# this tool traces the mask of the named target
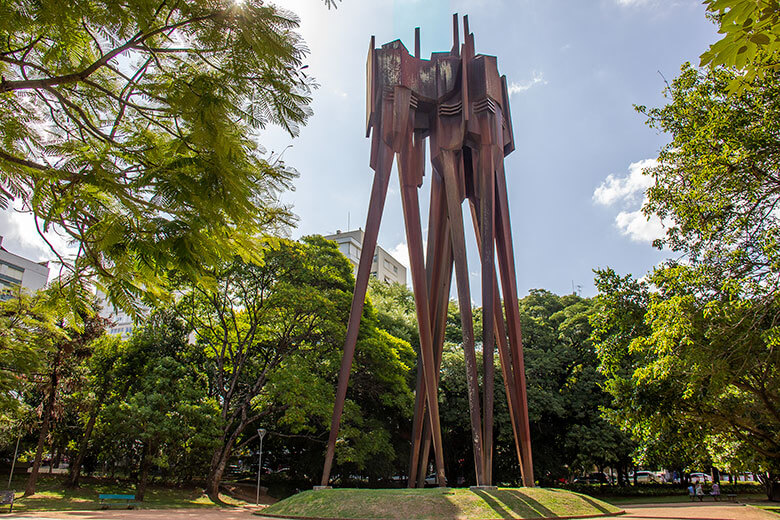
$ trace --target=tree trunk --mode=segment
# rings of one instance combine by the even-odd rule
[[[71,487],[78,487],[79,483],[81,466],[85,455],[87,451],[90,438],[95,425],[97,416],[102,404],[102,397],[92,410],[76,455],[70,467],[69,471],[68,486]]]
[[[210,469],[206,484],[206,495],[216,504],[221,504],[222,502],[219,498],[219,487],[237,438],[243,431],[247,425],[242,422],[229,436],[226,431],[223,437],[222,445],[216,449],[213,455]]]
[[[58,368],[60,360],[60,353],[58,352],[54,365],[50,380],[50,390],[49,395],[44,402],[44,408],[42,414],[42,422],[37,445],[35,458],[29,479],[28,480],[24,494],[25,497],[35,495],[37,479],[41,464],[45,440],[48,435],[55,401],[58,382]]]
[[[136,500],[143,501],[147,484],[151,455],[150,457],[151,450],[148,443],[144,443],[140,465],[139,474],[136,492]]]

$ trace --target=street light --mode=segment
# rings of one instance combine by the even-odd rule
[[[267,431],[264,429],[258,429],[257,431],[260,441],[260,446],[258,466],[257,480],[256,501],[256,505],[259,505],[260,483],[260,478],[262,459],[262,453],[263,439]]]

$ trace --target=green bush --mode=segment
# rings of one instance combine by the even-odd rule
[[[625,486],[571,483],[558,486],[560,488],[592,496],[648,497],[662,496],[688,495],[687,486],[681,484],[659,483],[647,483]],[[754,494],[763,492],[763,486],[757,483],[739,483],[731,485],[721,482],[721,494]],[[711,488],[711,484],[704,485],[705,494],[708,494]]]

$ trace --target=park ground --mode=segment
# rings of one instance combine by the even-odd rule
[[[10,519],[38,519],[123,520],[272,520],[265,517],[254,515],[254,508],[248,507],[226,509],[218,508],[202,509],[136,510],[33,512],[26,513],[0,514],[0,517]],[[750,505],[722,503],[673,503],[671,504],[644,504],[623,506],[627,514],[617,517],[623,520],[669,520],[673,519],[692,520],[777,520],[780,515]]]

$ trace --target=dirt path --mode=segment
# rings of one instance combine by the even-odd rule
[[[641,519],[646,520],[671,519],[710,520],[780,520],[780,516],[760,509],[740,504],[729,504],[720,502],[718,503],[690,503],[668,504],[657,504],[625,507],[627,514],[619,518],[627,520]]]

